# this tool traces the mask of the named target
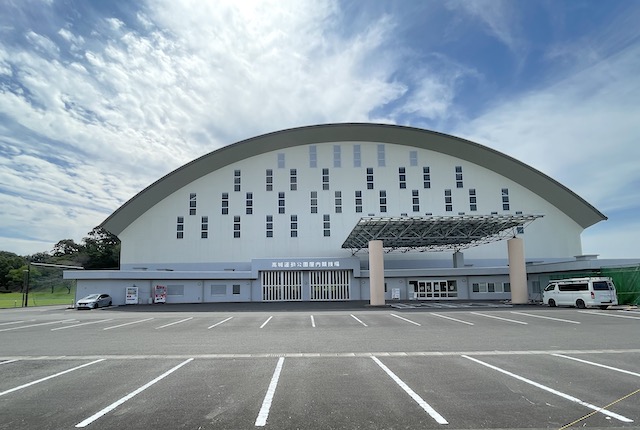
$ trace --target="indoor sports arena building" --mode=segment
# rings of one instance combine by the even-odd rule
[[[165,302],[169,303],[362,300],[378,305],[395,300],[512,300],[515,304],[539,299],[540,289],[555,272],[595,270],[608,262],[581,253],[581,232],[607,218],[590,204],[558,182],[516,159],[471,141],[431,131],[400,126],[376,124],[328,124],[284,130],[245,140],[216,150],[181,167],[146,188],[113,213],[101,226],[121,238],[120,270],[65,271],[65,278],[77,280],[77,298],[92,293],[110,293],[115,304]]]

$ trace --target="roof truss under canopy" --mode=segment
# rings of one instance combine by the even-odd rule
[[[460,250],[496,241],[515,236],[517,227],[524,227],[544,215],[476,215],[409,217],[361,217],[341,247],[352,250],[352,255],[363,249],[368,249],[368,243],[373,240],[381,240],[386,253],[396,250],[404,252],[415,250],[423,252],[428,251]]]

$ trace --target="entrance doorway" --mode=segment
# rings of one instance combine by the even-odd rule
[[[302,300],[302,272],[298,271],[264,271],[261,276],[262,286],[262,301],[298,301]]]
[[[419,280],[409,282],[414,285],[414,299],[423,300],[458,299],[456,280]]]

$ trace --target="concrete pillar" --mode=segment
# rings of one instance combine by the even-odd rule
[[[508,240],[509,280],[510,278],[511,292],[511,298],[512,304],[528,304],[528,292],[525,260],[524,253],[524,244],[522,239],[514,237],[514,238]]]
[[[464,267],[464,255],[461,251],[456,251],[453,255],[453,267],[456,268],[460,268]]]
[[[368,246],[369,254],[370,289],[370,305],[375,306],[381,306],[385,304],[384,281],[384,271],[383,242],[379,240],[374,240],[369,242]]]

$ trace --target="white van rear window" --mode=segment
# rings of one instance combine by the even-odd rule
[[[605,281],[595,281],[597,282],[593,282],[593,290],[600,291],[606,291],[610,289],[608,283]]]

